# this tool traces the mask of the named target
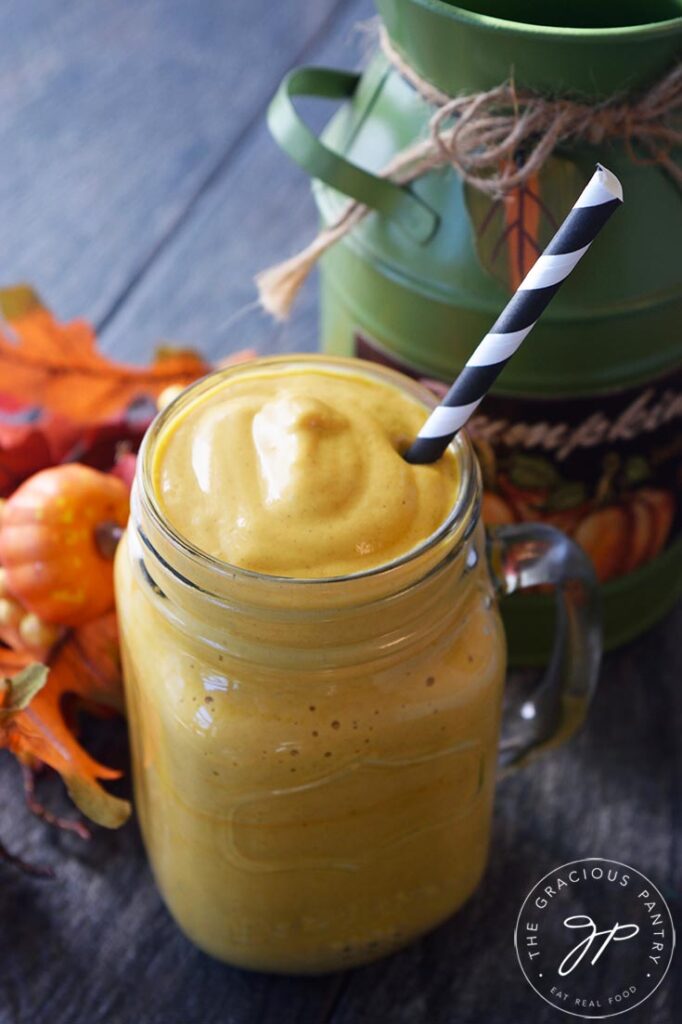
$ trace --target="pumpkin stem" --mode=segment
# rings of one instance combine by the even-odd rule
[[[109,521],[105,521],[97,525],[94,532],[96,545],[102,557],[109,559],[113,559],[119,542],[124,532],[124,528],[115,522]]]

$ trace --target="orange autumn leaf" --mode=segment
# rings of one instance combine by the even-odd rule
[[[541,250],[538,239],[541,209],[539,203],[539,180],[537,174],[533,174],[524,184],[511,191],[505,200],[505,219],[507,227],[505,234],[508,251],[509,284],[511,292],[515,292],[536,261]]]
[[[130,813],[130,803],[109,793],[98,783],[100,779],[110,780],[120,778],[121,772],[107,768],[96,761],[81,747],[67,726],[58,703],[58,696],[50,686],[48,685],[35,696],[28,707],[14,715],[4,730],[3,743],[21,760],[30,764],[34,758],[50,766],[60,774],[75,804],[88,818],[105,827],[116,828],[126,821]]]
[[[49,673],[45,684],[26,708],[12,714],[4,723],[0,721],[0,745],[9,748],[21,762],[32,765],[37,761],[47,764],[60,774],[74,802],[85,815],[99,824],[112,828],[121,826],[131,813],[129,803],[108,793],[97,781],[119,778],[122,773],[105,767],[91,757],[78,742],[64,714],[64,698],[72,694],[87,702],[122,710],[121,679],[115,614],[111,613],[70,632],[49,659]],[[0,673],[8,678],[14,676],[33,662],[34,658],[27,651],[0,648]]]
[[[56,689],[60,694],[72,693],[92,705],[103,705],[120,713],[124,711],[121,668],[116,614],[112,611],[71,631],[65,641],[57,650],[51,662],[51,672],[47,687]]]
[[[130,817],[130,803],[112,795],[101,786],[98,780],[112,780],[120,777],[121,772],[107,768],[92,758],[78,742],[66,724],[60,704],[59,690],[49,676],[46,686],[33,699],[28,707],[13,717],[8,728],[7,746],[21,761],[36,758],[56,770],[62,778],[76,806],[89,818],[99,824],[111,828],[120,827]]]
[[[0,646],[0,678],[10,678],[36,660],[27,650],[16,650],[10,649]]]
[[[117,473],[130,485],[137,445],[162,393],[169,397],[212,369],[192,349],[159,348],[154,364],[145,368],[113,362],[98,351],[94,331],[83,321],[60,325],[28,287],[0,290],[0,413],[0,494],[8,494],[24,479],[45,466],[77,459],[102,469],[126,460]],[[98,782],[121,775],[95,761],[77,741],[68,699],[75,698],[80,706],[99,713],[123,712],[121,673],[116,620],[114,612],[69,631],[55,629],[56,645],[38,652],[26,648],[26,609],[9,593],[4,595],[5,613],[0,629],[0,676],[10,680],[33,668],[37,652],[48,662],[49,676],[27,707],[11,707],[3,717],[0,696],[0,745],[9,748],[22,763],[31,767],[43,761],[62,776],[76,805],[90,818],[107,827],[119,827],[131,813],[129,804],[107,792]],[[227,365],[252,358],[256,353],[250,350],[233,354],[218,365]],[[119,444],[128,449],[120,460],[114,447]]]
[[[198,355],[188,350],[165,349],[151,366],[137,366],[113,362],[98,350],[94,331],[85,321],[59,324],[29,288],[21,286],[0,292],[0,309],[8,324],[0,330],[0,380],[8,382],[15,397],[65,415],[77,422],[98,420],[118,412],[136,399],[147,397],[154,399],[169,386],[185,386],[208,372],[210,368]]]
[[[561,216],[574,200],[573,188],[579,190],[575,164],[557,157],[552,157],[541,173],[534,173],[522,184],[510,190],[502,197],[492,198],[470,186],[465,187],[466,203],[472,227],[477,256],[483,269],[501,282],[508,293],[513,293],[534,264],[556,230]],[[499,163],[500,172],[514,172],[521,165],[514,159]]]

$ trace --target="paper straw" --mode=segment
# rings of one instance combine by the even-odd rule
[[[598,163],[595,173],[548,245],[526,276],[488,333],[479,344],[448,392],[426,421],[415,440],[404,455],[406,461],[416,464],[432,463],[439,459],[456,434],[467,421],[489,390],[508,361],[520,346],[566,278],[584,255],[613,212],[623,203],[623,193],[618,177]]]

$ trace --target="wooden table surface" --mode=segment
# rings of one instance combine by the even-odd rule
[[[315,214],[306,179],[275,147],[263,122],[267,102],[286,69],[302,62],[354,66],[362,57],[363,33],[356,27],[373,15],[369,0],[228,0],[6,0],[0,7],[0,208],[1,284],[29,280],[61,318],[87,316],[98,326],[104,349],[120,358],[143,360],[161,338],[192,343],[213,357],[261,339],[261,318],[254,310],[253,273],[295,250],[314,230]],[[602,856],[631,864],[651,878],[667,896],[679,929],[682,908],[682,758],[678,736],[682,728],[682,608],[640,640],[607,658],[588,724],[574,741],[503,782],[498,789],[491,862],[480,890],[461,914],[417,944],[377,964],[340,975],[303,979],[256,975],[227,968],[196,951],[173,925],[154,887],[134,821],[117,833],[99,829],[90,844],[48,830],[24,811],[18,767],[3,751],[0,837],[16,851],[57,868],[56,881],[33,881],[0,864],[0,1024],[388,1024],[552,1024],[562,1017],[531,992],[516,963],[511,932],[526,891],[549,869],[582,856]],[[671,1024],[682,1019],[680,957],[653,998],[623,1021]],[[294,324],[267,341],[282,350],[315,346],[315,282],[306,288]],[[98,732],[101,756],[126,763],[123,725]],[[44,796],[60,808],[67,808],[57,780],[45,783]]]

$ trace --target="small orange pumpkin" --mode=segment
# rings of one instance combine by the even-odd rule
[[[114,603],[113,566],[114,540],[119,537],[127,521],[129,509],[128,489],[121,480],[86,466],[74,463],[45,469],[25,481],[4,504],[0,521],[0,560],[4,566],[6,588],[27,608],[46,622],[75,627],[102,615],[112,608]]]

